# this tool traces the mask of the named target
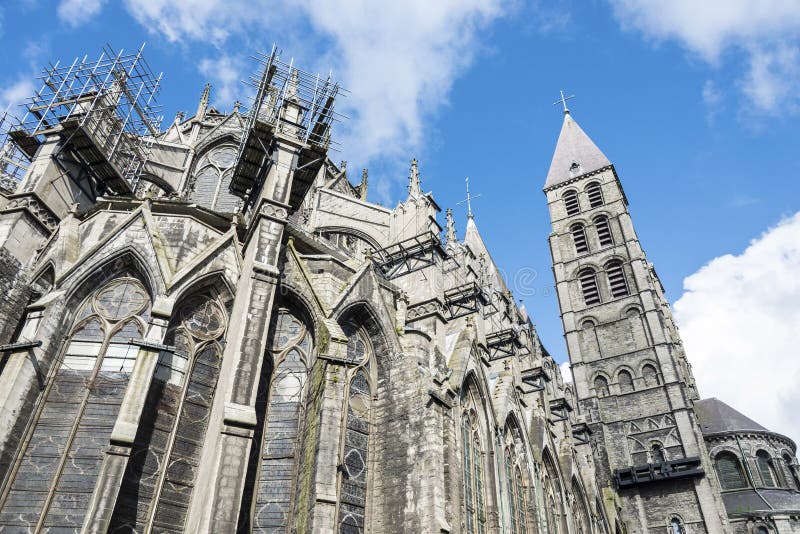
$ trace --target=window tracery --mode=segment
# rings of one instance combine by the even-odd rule
[[[465,412],[462,418],[462,436],[464,469],[465,525],[467,534],[485,534],[487,530],[484,489],[485,483],[485,475],[482,443],[479,418],[477,413],[478,405],[474,397],[474,392],[469,390],[465,401]]]
[[[88,296],[78,308],[60,358],[55,364],[42,398],[42,410],[35,415],[15,476],[10,480],[4,506],[28,510],[32,528],[39,521],[42,529],[63,528],[80,529],[91,494],[76,493],[76,480],[80,480],[80,486],[93,487],[99,474],[104,451],[108,443],[138,351],[138,346],[131,344],[131,340],[142,339],[149,314],[150,296],[140,282],[133,277],[123,277],[103,285]],[[66,511],[64,502],[74,503]]]

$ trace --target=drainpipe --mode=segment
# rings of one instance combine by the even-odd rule
[[[739,439],[738,435],[734,434],[734,437],[738,446],[747,475],[754,490],[761,500],[768,506],[770,510],[774,510],[774,508],[764,497],[759,491],[756,487],[755,481],[752,475],[750,468],[749,463],[745,455]]]

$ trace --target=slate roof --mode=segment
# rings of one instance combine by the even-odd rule
[[[610,161],[579,126],[569,113],[565,113],[564,120],[544,187],[546,189],[610,165]],[[573,164],[577,164],[576,168],[572,169]]]
[[[695,410],[701,430],[704,435],[722,432],[738,431],[750,431],[769,432],[769,430],[746,416],[725,403],[716,398],[698,400],[694,405]]]

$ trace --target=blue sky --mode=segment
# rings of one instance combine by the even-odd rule
[[[737,407],[790,434],[800,423],[790,408],[800,402],[791,385],[800,379],[794,342],[776,334],[800,330],[797,271],[800,266],[800,181],[797,177],[800,101],[800,5],[779,0],[692,1],[611,0],[535,2],[496,0],[408,1],[401,6],[360,0],[321,2],[189,0],[174,4],[165,0],[20,0],[0,7],[0,106],[15,103],[30,92],[34,74],[46,62],[98,55],[104,43],[131,50],[147,40],[146,56],[153,69],[164,73],[160,102],[168,123],[179,109],[191,112],[206,80],[214,85],[213,101],[224,110],[248,94],[239,81],[256,68],[248,56],[277,42],[301,66],[334,74],[351,92],[341,108],[352,118],[336,132],[344,147],[333,159],[348,159],[351,179],[356,182],[364,165],[370,168],[371,200],[391,205],[404,198],[409,159],[418,157],[425,190],[432,190],[440,206],[454,207],[461,236],[464,228],[464,177],[470,175],[473,191],[483,195],[473,206],[481,233],[533,319],[548,349],[560,360],[566,359],[546,242],[550,229],[542,186],[562,121],[561,109],[552,105],[561,90],[577,96],[569,102],[573,116],[618,168],[641,241],[675,306],[702,392],[741,402]],[[753,375],[760,364],[764,382],[785,376],[785,389],[765,386],[746,398],[714,373],[718,366],[734,367],[741,376]],[[726,337],[725,349],[709,331]],[[765,325],[757,332],[747,331],[754,324]],[[763,279],[752,274],[765,266]],[[750,318],[731,332],[741,317]]]

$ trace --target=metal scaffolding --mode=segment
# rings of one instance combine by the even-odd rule
[[[128,193],[133,190],[150,152],[153,139],[160,131],[161,118],[156,100],[162,75],[155,76],[142,55],[144,45],[132,53],[116,52],[107,46],[97,60],[77,59],[67,66],[59,63],[49,65],[39,78],[42,82],[41,89],[24,103],[27,113],[19,124],[9,134],[21,151],[31,158],[47,136],[58,135],[65,141],[63,147],[71,150],[96,178],[117,193]]]
[[[0,190],[8,194],[15,192],[17,186],[24,176],[30,161],[30,157],[19,148],[9,137],[9,131],[17,125],[17,121],[6,112],[0,118]]]
[[[335,149],[336,143],[331,140],[331,128],[334,122],[347,118],[333,110],[336,97],[347,92],[329,75],[325,78],[296,68],[293,59],[288,62],[281,60],[277,47],[273,46],[271,53],[254,56],[259,66],[257,73],[244,82],[256,90],[250,106],[231,187],[237,194],[246,195],[257,182],[269,161],[268,148],[272,134],[279,133],[292,136],[312,148],[324,152],[330,149]]]

